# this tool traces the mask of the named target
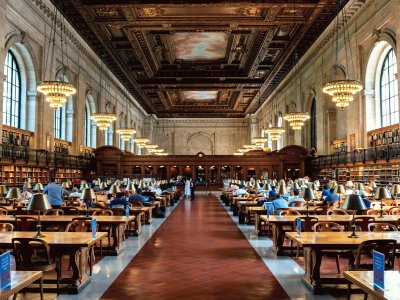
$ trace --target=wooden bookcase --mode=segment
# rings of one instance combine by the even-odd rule
[[[400,125],[398,124],[397,124],[389,126],[370,131],[367,134],[369,143],[369,147],[373,147],[386,145],[395,144],[400,142]]]
[[[30,179],[31,184],[42,183],[48,183],[49,179],[49,172],[47,168],[39,167],[33,167],[10,165],[0,165],[0,173],[1,183],[9,186],[16,185],[22,185]]]
[[[64,182],[68,180],[74,181],[76,179],[81,179],[82,177],[82,170],[73,168],[56,168],[55,171],[55,179],[56,183],[60,183]]]
[[[348,147],[347,146],[347,138],[341,138],[343,139],[333,140],[331,143],[331,153],[338,153],[347,152]]]

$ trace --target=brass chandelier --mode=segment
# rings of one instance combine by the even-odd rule
[[[135,128],[133,128],[132,123],[132,119],[130,122],[130,127],[126,127],[122,126],[122,121],[124,120],[123,116],[123,112],[121,112],[120,117],[120,128],[116,131],[120,136],[123,142],[130,141],[132,137],[136,132]],[[130,111],[128,109],[128,104],[126,110],[126,111]]]
[[[76,88],[71,84],[64,81],[66,74],[65,74],[67,67],[64,63],[64,49],[67,50],[66,38],[63,38],[63,34],[65,30],[65,26],[63,18],[61,16],[61,26],[60,30],[61,50],[62,74],[61,76],[62,80],[46,80],[39,82],[36,88],[37,91],[45,96],[45,100],[50,103],[50,107],[52,107],[56,109],[62,107],[63,103],[67,102],[67,98],[71,95],[76,94]],[[47,70],[47,64],[50,59],[50,78],[53,78],[53,70],[54,56],[56,40],[56,30],[58,18],[58,12],[55,7],[53,21],[51,26],[49,47],[47,53],[46,61],[45,70]]]
[[[143,147],[151,141],[147,138],[143,137],[141,138],[135,138],[135,142],[138,147],[141,148]]]
[[[264,132],[268,134],[269,138],[273,141],[275,141],[279,140],[280,136],[285,132],[285,129],[282,127],[270,127],[264,130]]]
[[[103,131],[109,128],[112,122],[116,120],[116,115],[112,113],[104,112],[106,113],[93,113],[90,117],[90,119],[94,121],[99,129]],[[111,106],[109,100],[106,104],[106,110],[107,112],[107,107]]]
[[[291,112],[293,113],[289,113],[284,116],[284,120],[288,121],[293,130],[301,130],[302,126],[306,125],[305,124],[305,121],[309,119],[310,117],[308,113],[302,112]]]
[[[347,22],[347,18],[344,12],[344,5],[341,10],[342,18],[344,43],[345,57],[345,79],[338,79],[338,71],[340,68],[338,63],[339,41],[339,17],[340,13],[339,11],[336,18],[335,31],[335,53],[334,76],[334,80],[328,82],[323,85],[322,91],[332,97],[332,101],[336,103],[336,106],[340,107],[342,110],[346,107],[348,107],[351,101],[353,101],[355,94],[363,90],[363,83],[359,80],[349,79],[349,61],[348,57],[350,54],[351,65],[353,74],[355,77],[354,65],[352,59],[352,54],[350,42],[350,39]],[[338,6],[340,7],[342,1],[338,1]]]

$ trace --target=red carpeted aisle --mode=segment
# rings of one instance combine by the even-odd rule
[[[198,196],[195,201],[181,201],[178,206],[169,217],[129,264],[105,293],[101,299],[203,299],[289,299],[285,292],[223,208],[215,196],[209,198]]]

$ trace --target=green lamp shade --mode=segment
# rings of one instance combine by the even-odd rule
[[[391,199],[391,196],[387,189],[383,187],[379,187],[376,192],[375,194],[375,198],[376,200],[380,200]]]
[[[29,211],[43,211],[47,210],[52,209],[52,207],[48,200],[47,196],[46,194],[38,193],[31,196],[27,209]]]
[[[21,199],[22,197],[22,195],[20,189],[16,187],[13,187],[9,189],[7,194],[5,198],[10,199]]]
[[[309,187],[304,189],[303,195],[302,195],[305,200],[312,200],[316,198],[315,196],[312,188]]]
[[[344,203],[342,208],[345,210],[363,210],[367,209],[367,208],[363,200],[360,195],[352,194],[348,195],[347,195]]]

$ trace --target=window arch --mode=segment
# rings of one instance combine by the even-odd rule
[[[21,77],[20,68],[15,57],[10,49],[7,53],[4,65],[4,74],[5,78],[3,88],[3,124],[19,128],[21,127]]]
[[[397,66],[396,57],[393,48],[390,48],[384,57],[382,65],[380,69],[379,91],[380,109],[380,116],[381,126],[383,127],[398,123],[399,123],[399,109],[398,88],[398,84],[396,76],[397,72]]]

